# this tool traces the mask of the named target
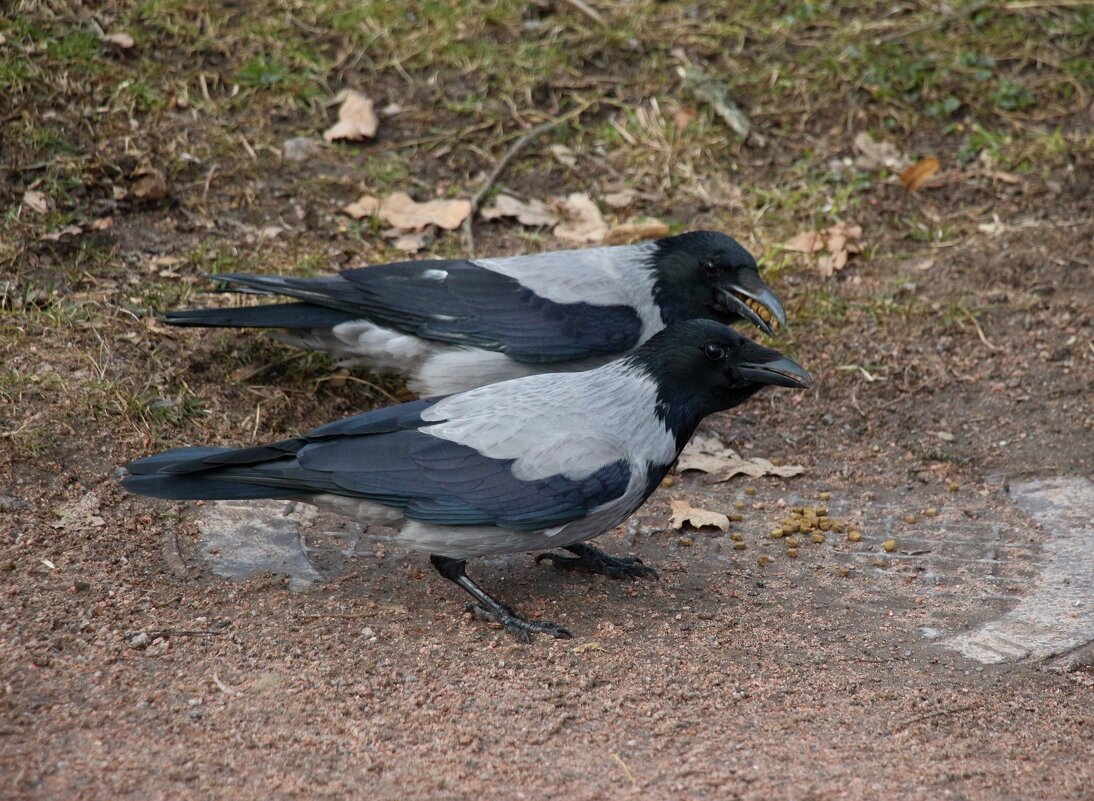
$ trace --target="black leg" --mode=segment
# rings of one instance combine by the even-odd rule
[[[565,628],[553,623],[542,621],[529,621],[522,618],[509,607],[491,596],[465,574],[466,560],[459,560],[436,555],[430,555],[430,561],[442,576],[460,586],[478,602],[472,607],[479,613],[502,624],[507,631],[523,642],[529,642],[533,633],[544,633],[559,638],[568,638],[572,636]]]
[[[641,577],[659,578],[656,570],[643,564],[641,559],[634,557],[612,557],[592,546],[585,544],[575,544],[563,548],[577,555],[574,557],[565,557],[550,553],[544,553],[537,556],[535,561],[550,560],[556,568],[565,569],[584,570],[605,575],[617,579],[635,579]]]

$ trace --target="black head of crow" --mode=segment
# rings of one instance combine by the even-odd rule
[[[654,294],[666,323],[699,317],[706,317],[729,324],[739,321],[749,322],[770,336],[786,325],[785,313],[778,299],[761,278],[754,257],[734,239],[720,232],[698,231],[665,238],[655,243],[654,271],[656,276]]]
[[[591,569],[622,579],[657,575],[638,560],[612,558],[585,543],[625,521],[654,491],[704,416],[741,404],[766,385],[805,388],[812,380],[799,364],[711,320],[693,320],[669,326],[632,354],[590,371],[534,375],[450,395],[367,412],[322,427],[298,438],[246,449],[182,448],[132,462],[124,486],[132,492],[167,499],[221,499],[292,498],[397,530],[396,544],[428,553],[439,572],[468,591],[484,611],[522,639],[537,631],[567,637],[566,630],[552,623],[528,621],[480,588],[465,572],[466,560],[475,556],[562,548],[575,555],[541,554],[559,567]]]

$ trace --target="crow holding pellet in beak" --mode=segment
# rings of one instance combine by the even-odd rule
[[[560,251],[492,259],[410,261],[349,270],[331,277],[301,278],[230,273],[214,277],[225,291],[283,295],[296,302],[256,306],[182,310],[168,313],[164,320],[172,325],[277,329],[279,338],[292,344],[330,352],[368,367],[407,376],[409,388],[421,395],[447,394],[503,380],[546,372],[575,371],[599,366],[639,346],[667,325],[689,319],[708,318],[728,324],[746,320],[771,336],[787,322],[780,302],[760,277],[753,255],[726,234],[700,230],[643,244]]]
[[[296,499],[369,523],[393,527],[397,545],[428,553],[436,570],[474,596],[478,609],[524,640],[537,631],[564,638],[571,635],[558,624],[528,620],[478,586],[464,571],[467,559],[494,554],[562,549],[573,555],[542,554],[560,568],[583,568],[623,579],[657,575],[635,558],[613,558],[585,543],[624,522],[655,490],[704,416],[739,405],[767,385],[804,389],[812,383],[809,374],[794,361],[712,320],[692,320],[667,327],[632,353],[591,371],[534,375],[439,398],[430,398],[360,414],[319,428],[301,437],[244,449],[205,447],[180,448],[129,463],[123,485],[132,492],[167,499]]]

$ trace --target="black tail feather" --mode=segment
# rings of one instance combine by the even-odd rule
[[[167,324],[185,326],[242,328],[329,329],[356,318],[350,313],[306,302],[240,307],[194,309],[168,312],[163,319]]]

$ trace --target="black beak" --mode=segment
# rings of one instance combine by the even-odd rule
[[[739,364],[738,368],[746,379],[755,383],[802,389],[810,387],[813,383],[813,378],[804,368],[790,358],[780,355],[780,358],[767,362],[748,362]]]
[[[725,312],[733,314],[753,324],[769,336],[774,336],[776,332],[787,325],[786,315],[777,297],[759,276],[758,272],[751,270],[741,270],[735,281],[718,287],[717,305]]]

